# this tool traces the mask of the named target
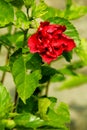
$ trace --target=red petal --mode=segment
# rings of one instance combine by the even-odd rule
[[[38,41],[37,40],[37,34],[33,34],[30,38],[29,36],[28,43],[28,45],[30,49],[30,52],[34,53],[38,51],[37,48]]]
[[[74,47],[75,49],[76,45],[73,39],[70,38],[64,34],[63,33],[63,38],[65,46],[64,52],[65,51],[66,52],[71,51]]]
[[[42,57],[42,58],[44,62],[45,62],[49,64],[50,64],[51,61],[53,61],[53,58],[50,57],[45,54],[40,56]]]

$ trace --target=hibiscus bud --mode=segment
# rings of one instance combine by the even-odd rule
[[[72,50],[72,49],[76,47],[76,45],[73,39],[72,39],[63,33],[66,29],[66,27],[62,25],[55,24],[51,24],[48,22],[41,22],[39,28],[38,28],[36,33],[30,36],[28,40],[28,47],[30,48],[30,52],[33,53],[39,53],[43,60],[43,61],[48,63],[48,64],[52,61],[57,59],[58,56],[62,55],[63,52],[68,52]]]

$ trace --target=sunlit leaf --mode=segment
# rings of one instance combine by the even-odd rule
[[[25,29],[29,28],[29,22],[26,16],[23,11],[20,10],[16,12],[16,19],[15,23],[16,27]]]
[[[70,10],[66,10],[65,15],[64,17],[70,20],[76,19],[81,17],[85,15],[86,13],[87,15],[87,6],[79,6],[73,5],[68,9]]]
[[[40,0],[39,4],[37,5],[34,4],[32,7],[32,16],[38,18],[44,16],[47,12],[47,6],[43,0]]]
[[[49,107],[48,115],[47,113],[49,120],[48,124],[51,126],[53,126],[59,128],[61,130],[61,129],[65,130],[69,130],[68,129],[65,124],[68,123],[70,123],[70,115],[68,110],[68,106],[66,104],[62,103],[61,102],[56,110],[54,110],[50,108]]]
[[[4,25],[11,23],[9,22],[13,22],[14,18],[14,13],[13,8],[10,4],[3,0],[0,0],[0,26],[6,26]]]
[[[86,39],[82,39],[81,41],[81,45],[76,49],[77,54],[78,54],[83,62],[84,63],[87,65],[87,40]]]
[[[46,10],[47,12],[41,17],[43,20],[47,20],[48,18],[55,17],[64,17],[64,15],[65,11],[61,11],[60,9],[52,8],[54,7],[47,6]]]
[[[43,119],[46,118],[46,114],[49,106],[51,105],[51,101],[47,98],[40,98],[38,102],[38,111],[40,114],[40,115]]]
[[[6,118],[8,115],[10,111],[11,113],[12,107],[12,105],[11,98],[5,87],[0,83],[0,119]]]
[[[29,113],[22,113],[24,114],[20,114],[14,118],[14,120],[17,126],[24,126],[26,128],[36,128],[42,126],[44,123],[44,121],[38,117],[33,115]]]
[[[35,0],[23,0],[26,7],[29,8],[35,3]]]

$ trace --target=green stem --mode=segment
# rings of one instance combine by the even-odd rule
[[[27,37],[28,29],[24,30],[24,35],[23,46],[23,48],[26,44]]]
[[[45,95],[48,96],[49,87],[50,81],[51,80],[49,80],[46,85],[46,88]]]
[[[18,95],[17,90],[15,90],[15,94],[14,101],[14,107],[13,112],[17,111],[16,110],[16,109],[18,102]]]
[[[29,19],[29,9],[28,7],[26,12],[27,12],[28,21]]]
[[[9,53],[10,49],[9,47],[6,57],[5,65],[9,64],[8,63]],[[5,70],[2,75],[1,82],[3,85],[5,77],[6,73]]]

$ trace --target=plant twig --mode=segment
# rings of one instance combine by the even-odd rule
[[[25,9],[27,10],[26,13],[27,11],[27,16],[29,21],[29,8]]]
[[[27,36],[28,29],[24,30],[24,37],[23,44],[23,48],[26,44]]]
[[[51,80],[49,80],[46,85],[46,88],[45,95],[48,96],[49,87],[50,81]]]
[[[14,107],[13,112],[17,111],[16,110],[16,109],[18,102],[18,95],[17,90],[15,90],[15,94],[14,101]]]
[[[5,65],[7,65],[8,61],[10,48],[9,47],[6,57]],[[3,85],[5,77],[6,74],[5,70],[2,75],[1,82]]]

